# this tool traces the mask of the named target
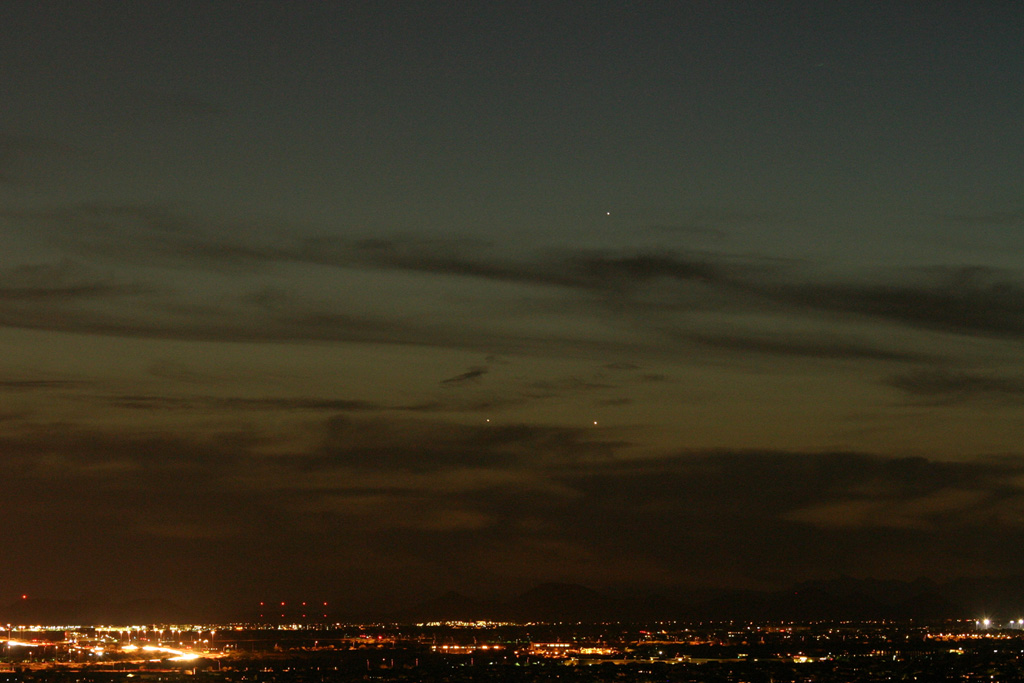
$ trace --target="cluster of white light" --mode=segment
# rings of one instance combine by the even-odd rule
[[[987,629],[992,626],[992,620],[989,618],[983,618],[975,621],[976,626]],[[1024,628],[1024,619],[1020,619],[1016,620],[1011,620],[1009,623],[1009,628]]]
[[[34,647],[38,647],[42,644],[37,643],[22,641],[12,640],[8,640],[7,643],[8,646]]]
[[[128,652],[135,651],[140,649],[147,652],[160,652],[175,655],[170,659],[173,661],[188,661],[196,659],[200,657],[198,654],[172,648],[150,645],[140,647],[133,645],[125,645],[122,650]]]

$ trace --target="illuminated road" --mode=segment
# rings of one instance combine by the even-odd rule
[[[69,649],[78,649],[90,652],[97,655],[110,654],[152,653],[154,655],[171,655],[167,659],[171,661],[190,661],[202,658],[217,658],[225,656],[221,653],[201,652],[154,645],[146,645],[140,646],[132,644],[108,648],[100,646],[81,646],[73,641],[50,641],[44,642],[9,639],[5,643],[10,647],[23,647],[32,648],[65,646]],[[148,661],[143,658],[137,661]]]

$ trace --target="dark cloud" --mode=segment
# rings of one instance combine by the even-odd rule
[[[202,219],[162,204],[83,202],[78,204],[58,207],[48,210],[6,210],[5,214],[11,223],[45,233],[57,244],[88,259],[106,259],[118,264],[132,263],[147,266],[238,271],[281,260],[285,255],[271,243],[243,242],[235,238],[217,237],[218,234],[252,233],[252,241],[257,239],[253,227],[209,219]]]
[[[558,286],[572,285],[572,278],[561,273],[552,272],[540,265],[519,263],[494,256],[488,244],[466,239],[425,239],[421,238],[342,241],[332,238],[313,238],[305,241],[292,255],[299,260],[314,260],[325,265],[343,265],[414,271],[451,276]]]
[[[897,575],[1000,571],[1008,571],[1021,554],[1004,545],[1005,538],[1024,536],[1020,512],[1024,506],[1024,494],[1019,485],[1022,468],[1019,461],[954,463],[837,453],[807,454],[724,452],[682,455],[675,459],[609,463],[581,472],[566,473],[561,481],[579,494],[572,504],[587,513],[577,518],[566,512],[561,533],[574,534],[601,555],[617,550],[648,557],[658,563],[694,571],[693,558],[700,558],[704,581],[712,581],[715,573],[731,583],[781,582],[804,573],[886,576],[895,569],[886,563],[909,563],[894,570]],[[972,555],[980,552],[998,555],[993,564]]]
[[[350,239],[337,236],[243,242],[212,237],[201,222],[161,206],[93,203],[75,206],[44,214],[19,214],[22,220],[44,223],[77,234],[87,229],[79,247],[119,257],[187,259],[190,265],[257,267],[275,263],[303,263],[337,267],[354,267],[423,272],[441,275],[605,291],[661,278],[729,283],[741,265],[712,257],[661,252],[621,253],[595,251],[574,253],[551,252],[529,260],[513,260],[497,256],[489,243],[465,238],[394,238]],[[237,233],[236,226],[215,225],[219,232]],[[131,233],[132,240],[116,239]]]
[[[533,398],[546,398],[559,397],[569,394],[604,390],[614,388],[614,385],[590,379],[577,377],[568,377],[555,380],[546,380],[533,382],[523,389],[526,396]]]
[[[305,341],[370,343],[465,348],[513,353],[535,353],[542,350],[571,349],[578,353],[597,354],[623,350],[623,344],[578,336],[511,334],[468,321],[463,324],[441,324],[428,319],[410,319],[381,313],[375,316],[346,313],[336,305],[313,300],[301,295],[262,292],[236,298],[225,294],[208,301],[175,300],[175,293],[129,283],[87,281],[62,285],[44,284],[0,289],[0,326],[120,337],[225,342],[286,342]]]
[[[386,3],[318,3],[307,13],[268,3],[109,4],[0,3],[4,115],[0,139],[0,512],[0,584],[69,594],[84,586],[178,597],[284,592],[468,589],[552,580],[661,586],[786,584],[805,576],[1015,573],[1024,560],[1024,471],[1018,459],[980,460],[957,449],[1003,453],[1018,435],[1012,413],[1024,396],[1017,349],[1024,336],[1024,270],[1012,262],[1021,241],[1018,11],[945,12],[909,32],[900,11],[744,12],[684,2],[653,12],[526,12],[482,2],[469,20],[452,4],[402,17]],[[882,442],[898,453],[937,449],[932,457],[906,458],[847,452],[795,453],[783,449],[872,448]],[[714,444],[771,444],[778,452],[686,450]],[[823,21],[834,27],[836,54],[805,57],[820,46]]]
[[[215,384],[223,381],[227,378],[223,373],[204,371],[199,371],[181,362],[164,359],[152,362],[148,368],[148,372],[154,376],[179,383],[192,384]]]
[[[781,301],[824,311],[860,315],[911,326],[962,334],[1017,338],[1024,332],[1024,287],[1006,273],[988,267],[959,267],[923,269],[914,272],[914,282],[852,285],[830,283],[780,286],[773,294]]]
[[[486,395],[477,397],[459,397],[445,396],[441,399],[426,401],[418,403],[394,406],[394,410],[413,413],[471,413],[490,412],[524,405],[528,400],[521,396],[502,396]]]
[[[446,276],[475,278],[532,285],[562,287],[603,292],[636,286],[655,279],[692,280],[724,284],[731,282],[739,265],[720,262],[715,259],[666,252],[638,253],[589,252],[567,253],[552,251],[519,261],[496,256],[491,245],[468,239],[403,239],[343,240],[336,238],[312,238],[262,255],[270,260],[305,262],[344,267],[368,267],[430,273]]]
[[[316,308],[319,304],[297,297],[287,297],[269,306],[263,296],[237,299],[225,296],[209,302],[174,301],[174,293],[132,283],[68,279],[3,287],[0,282],[0,326],[134,338],[152,338],[197,341],[250,341],[275,342],[298,341],[343,341],[432,345],[487,345],[488,335],[436,329],[411,323],[344,314],[332,309]],[[494,336],[495,346],[500,346],[500,337]]]
[[[64,262],[56,264],[22,265],[0,272],[0,303],[11,303],[24,302],[37,303],[49,300],[62,301],[84,299],[96,299],[137,295],[146,291],[146,287],[133,283],[122,283],[112,278],[100,278],[78,264]]]
[[[488,369],[484,367],[474,367],[467,371],[456,376],[445,379],[440,382],[443,384],[460,384],[477,380],[487,373]]]
[[[947,402],[960,402],[974,399],[1013,402],[1024,401],[1024,377],[1016,376],[995,376],[983,374],[955,372],[933,369],[926,369],[912,372],[900,373],[889,377],[886,382],[890,386],[898,389],[915,398],[929,399]]]
[[[242,456],[257,448],[257,437],[231,432],[201,436],[121,431],[112,428],[88,429],[60,423],[28,425],[17,421],[0,440],[5,457],[0,466],[0,491],[9,523],[0,533],[0,542],[16,550],[7,554],[10,563],[0,573],[5,584],[34,585],[37,594],[78,596],[85,592],[110,597],[121,595],[163,596],[199,609],[223,603],[233,590],[227,584],[200,595],[190,590],[184,576],[206,575],[216,585],[217,568],[209,562],[215,556],[245,577],[234,553],[249,543],[258,545],[264,502],[257,496],[242,495],[230,482]],[[61,563],[52,561],[55,555],[75,557],[75,579],[67,575]]]
[[[569,256],[566,261],[582,274],[581,282],[591,287],[618,287],[642,284],[649,281],[662,278],[675,280],[704,282],[725,285],[732,284],[737,278],[736,268],[727,266],[722,260],[709,258],[698,258],[666,252],[667,253],[604,254],[598,253],[574,255]]]
[[[31,391],[42,391],[56,389],[66,389],[75,388],[88,385],[89,383],[80,381],[66,380],[29,380],[7,379],[0,379],[0,391],[12,391],[16,392]]]
[[[291,398],[273,398],[191,396],[117,395],[103,398],[110,404],[117,407],[147,410],[176,410],[221,409],[244,411],[262,410],[267,411],[372,411],[382,410],[383,406],[363,401],[339,399],[303,397]]]
[[[591,430],[522,424],[471,426],[442,422],[415,420],[361,420],[340,416],[329,420],[322,448],[317,457],[320,464],[333,466],[342,463],[348,466],[387,472],[396,470],[431,471],[453,467],[472,467],[485,469],[531,463],[540,466],[554,465],[562,461],[579,462],[602,460],[626,444],[595,438]]]
[[[944,330],[997,335],[1019,334],[1024,324],[1024,288],[1003,271],[969,266],[924,269],[912,272],[912,281],[852,284],[825,281],[789,282],[796,275],[791,264],[785,268],[712,254],[690,254],[667,251],[631,252],[551,252],[537,259],[518,261],[496,258],[488,244],[464,239],[399,239],[349,240],[338,238],[317,238],[259,246],[199,240],[196,232],[167,227],[187,225],[187,221],[148,207],[83,207],[79,210],[94,222],[104,211],[122,219],[137,220],[165,235],[163,248],[191,258],[199,257],[226,262],[300,262],[341,267],[364,267],[404,270],[605,292],[637,288],[657,280],[700,283],[726,289],[742,303],[745,298],[827,312],[849,313]],[[180,233],[174,240],[166,240],[167,232]]]
[[[424,261],[400,263],[404,267],[457,275],[467,275],[584,289],[596,292],[631,291],[658,280],[699,283],[731,294],[730,308],[741,310],[767,306],[783,313],[797,305],[807,313],[848,314],[948,332],[1015,337],[1024,332],[1024,288],[1007,273],[979,267],[934,268],[917,271],[912,282],[845,284],[827,281],[794,284],[787,281],[790,269],[774,274],[759,265],[741,264],[723,257],[682,255],[670,253],[596,254],[567,254],[548,265],[490,267],[480,260],[475,267],[435,268],[429,258]],[[836,355],[907,359],[901,352],[859,348],[843,344],[808,345],[808,355]],[[799,353],[798,345],[748,341],[767,353],[775,348],[784,353]],[[687,299],[661,299],[646,303],[657,308],[687,306]],[[631,305],[643,310],[646,304],[642,297],[633,300]]]
[[[58,589],[68,581],[32,557],[47,556],[41,544],[70,551],[92,545],[117,558],[117,571],[83,567],[77,575],[96,576],[100,589],[144,573],[165,590],[219,593],[242,601],[259,589],[319,590],[371,573],[430,586],[467,588],[559,579],[602,585],[640,585],[678,591],[698,585],[783,585],[800,578],[845,574],[880,576],[909,573],[933,576],[1011,571],[1024,557],[1024,464],[1013,458],[953,462],[852,453],[686,452],[671,456],[641,455],[633,444],[605,431],[525,424],[472,426],[445,421],[372,417],[358,413],[325,419],[313,446],[283,447],[280,437],[260,426],[196,436],[76,428],[68,425],[6,430],[1,442],[0,489],[7,511],[5,539],[24,524],[58,529],[48,536],[11,543],[7,566],[35,568]],[[208,576],[201,586],[175,580],[165,565]],[[389,573],[396,561],[406,570]],[[231,584],[236,570],[245,580]]]
[[[833,337],[794,334],[788,335],[758,336],[739,333],[728,335],[723,334],[717,335],[702,333],[681,333],[679,338],[704,346],[712,348],[749,353],[846,360],[865,360],[905,362],[926,360],[929,356],[920,353],[892,350]]]
[[[479,240],[410,238],[362,239],[331,237],[238,239],[211,236],[222,230],[203,230],[197,221],[165,208],[142,205],[83,204],[43,216],[22,215],[22,220],[55,223],[78,243],[82,253],[172,267],[209,268],[256,288],[240,296],[241,307],[226,294],[203,302],[187,300],[179,287],[166,280],[146,285],[97,276],[83,266],[25,266],[8,271],[0,280],[0,322],[12,326],[110,334],[215,340],[306,340],[405,343],[474,348],[500,353],[539,349],[580,349],[651,350],[683,342],[741,353],[886,362],[930,361],[929,355],[899,347],[864,342],[865,334],[831,332],[817,338],[755,331],[722,333],[698,328],[691,316],[699,313],[804,319],[834,329],[839,320],[852,329],[878,323],[967,335],[1017,339],[1024,331],[1024,289],[1013,273],[980,267],[937,267],[850,281],[804,271],[798,264],[705,253],[658,250],[544,250],[511,258]],[[625,325],[632,331],[632,341],[602,342],[599,335],[565,335],[489,331],[494,316],[465,317],[457,324],[434,323],[425,317],[355,314],[339,302],[317,301],[281,288],[288,265],[316,265],[335,270],[400,271],[549,288],[543,302],[525,296],[515,302],[524,311],[533,306],[548,315],[570,315],[580,310],[609,330]],[[141,309],[82,307],[75,301],[135,295]],[[51,299],[55,307],[29,310],[12,302]]]
[[[593,391],[612,389],[615,385],[572,377],[560,379],[513,384],[498,394],[490,392],[457,393],[439,392],[436,399],[413,404],[389,404],[347,399],[309,396],[287,397],[217,396],[191,393],[179,394],[145,394],[80,393],[75,396],[82,400],[98,402],[119,408],[156,411],[228,410],[243,413],[251,411],[377,412],[410,413],[494,412],[522,406],[532,402],[563,398]],[[72,388],[98,388],[95,383],[61,380],[0,380],[0,390],[19,391]],[[173,366],[174,372],[160,371],[157,376],[189,384],[215,384],[217,379],[205,374],[185,373],[183,377],[180,368]],[[475,368],[440,383],[444,385],[470,383],[487,372],[486,368]],[[596,402],[601,405],[626,405],[630,399],[620,398]],[[645,376],[639,376],[637,382],[653,381]]]

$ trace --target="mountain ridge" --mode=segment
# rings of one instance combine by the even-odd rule
[[[975,618],[982,614],[1015,619],[1024,614],[1024,575],[1011,577],[985,578],[961,578],[941,584],[923,577],[909,581],[839,577],[835,579],[803,581],[783,590],[769,591],[743,590],[722,590],[709,597],[687,600],[657,594],[623,597],[600,592],[579,584],[557,583],[540,584],[506,601],[478,600],[460,594],[459,620],[516,621],[637,621],[749,620],[755,621],[873,620],[922,621]],[[421,622],[448,620],[440,610],[432,610],[433,601],[427,601],[389,615],[394,621]]]
[[[603,592],[580,584],[544,582],[506,599],[480,599],[452,590],[397,610],[364,610],[358,614],[334,610],[321,621],[355,623],[375,621],[410,623],[457,621],[539,622],[766,621],[862,620],[931,621],[988,617],[1004,621],[1024,619],[1024,575],[997,577],[964,577],[941,583],[921,578],[909,581],[841,578],[798,582],[781,591],[723,590],[677,595]],[[0,606],[0,624],[129,624],[245,622],[274,622],[251,610],[236,610],[213,619],[211,614],[201,616],[169,600],[141,599],[113,602],[55,599],[25,598]],[[285,614],[281,621],[303,622],[302,615]]]

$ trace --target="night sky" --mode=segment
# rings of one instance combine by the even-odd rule
[[[260,599],[323,599],[388,606],[454,589],[478,596],[507,595],[543,581],[570,581],[606,591],[678,592],[694,588],[779,588],[794,581],[842,576],[937,580],[1024,572],[1024,5],[1018,2],[335,2],[8,2],[0,13],[0,604],[24,594],[59,598],[159,597],[194,606],[255,604]]]

